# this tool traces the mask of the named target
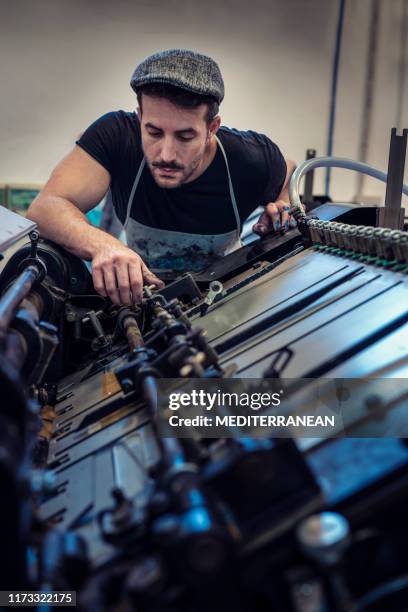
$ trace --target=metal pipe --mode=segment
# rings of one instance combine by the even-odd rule
[[[149,410],[151,418],[151,425],[156,438],[157,443],[159,447],[164,465],[168,468],[175,464],[180,465],[184,463],[184,456],[179,441],[175,439],[163,437],[163,433],[159,424],[158,405],[158,392],[156,380],[154,376],[149,375],[144,377],[142,383],[142,392],[143,398]]]
[[[142,386],[143,398],[149,408],[153,420],[157,418],[158,411],[157,400],[157,396],[158,392],[155,377],[150,375],[144,377],[142,382]]]
[[[334,167],[357,171],[387,183],[387,173],[377,169],[365,163],[352,160],[347,158],[335,157],[320,157],[312,159],[306,160],[296,168],[291,178],[289,186],[289,196],[291,207],[289,213],[295,216],[304,215],[305,210],[300,200],[299,190],[300,186],[300,182],[304,175],[310,171],[320,167]],[[408,196],[408,184],[403,184],[402,192]]]
[[[28,353],[29,347],[24,333],[11,327],[6,332],[4,338],[4,357],[17,371],[21,371]],[[22,300],[15,314],[16,317],[22,316],[27,321],[27,313],[33,324],[37,326],[41,317],[43,309],[43,302],[40,296],[35,293],[30,293],[27,297]],[[15,324],[12,320],[11,325]]]
[[[155,433],[157,441],[163,456],[163,461],[167,468],[179,468],[185,464],[185,459],[182,447],[179,441],[172,437],[164,437],[164,432],[160,430],[159,426],[158,409],[158,392],[156,380],[154,376],[149,375],[144,377],[142,383],[142,390],[143,398],[147,405],[151,415],[151,424]]]
[[[20,308],[23,308],[29,311],[36,323],[40,322],[43,312],[44,308],[44,304],[43,300],[39,294],[32,292],[24,300],[20,305]]]
[[[142,335],[136,319],[134,315],[129,315],[124,318],[122,322],[122,326],[126,336],[129,346],[132,351],[144,347],[144,343]]]
[[[4,335],[14,317],[15,313],[21,302],[29,293],[33,285],[40,275],[40,269],[33,265],[29,265],[19,276],[9,289],[4,294],[0,299],[0,333]]]
[[[16,371],[20,371],[24,363],[27,353],[27,344],[24,338],[19,332],[12,331],[6,335],[5,342],[5,349],[2,355],[7,362],[11,364]]]

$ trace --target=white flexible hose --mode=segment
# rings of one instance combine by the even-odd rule
[[[388,174],[365,163],[352,160],[347,158],[333,157],[318,157],[306,160],[297,167],[292,175],[289,186],[289,196],[291,205],[294,210],[290,210],[291,214],[305,214],[305,210],[300,200],[299,190],[302,177],[308,172],[316,168],[323,167],[337,167],[356,171],[370,176],[386,183]],[[408,185],[403,184],[403,193],[408,196]]]

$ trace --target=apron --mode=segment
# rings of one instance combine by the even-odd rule
[[[127,212],[124,226],[126,233],[127,245],[139,254],[150,270],[160,276],[160,272],[170,271],[175,273],[198,272],[203,270],[216,261],[242,246],[240,239],[241,227],[239,214],[231,178],[227,157],[223,146],[219,139],[215,136],[217,142],[224,157],[228,179],[230,196],[236,222],[237,228],[227,233],[210,235],[204,235],[159,229],[144,225],[130,217],[133,200],[145,165],[145,158],[143,158],[136,175],[127,205]]]

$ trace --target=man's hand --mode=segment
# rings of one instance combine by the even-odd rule
[[[143,285],[154,285],[158,288],[164,287],[164,283],[151,272],[137,253],[116,241],[112,243],[109,239],[105,247],[99,248],[92,259],[92,273],[95,290],[105,297],[109,297],[114,304],[126,304],[139,303],[142,299]]]
[[[290,207],[288,203],[282,200],[277,200],[279,201],[269,203],[264,207],[264,211],[252,228],[253,232],[254,232],[261,236],[265,235],[274,231],[278,231],[282,229],[287,230],[291,227],[296,227],[296,220],[291,216],[289,214]]]
[[[289,215],[290,206],[289,203],[289,181],[296,167],[296,163],[288,159],[285,159],[287,171],[284,183],[276,201],[268,203],[264,207],[264,211],[252,228],[252,231],[262,236],[274,231],[278,231],[282,229],[286,231],[291,227],[296,227],[297,224],[295,219]]]
[[[42,236],[54,241],[82,259],[92,260],[93,268],[93,280],[96,291],[105,297],[109,296],[114,304],[129,304],[141,301],[143,284],[151,284],[161,288],[165,285],[149,270],[139,255],[112,236],[90,224],[84,214],[95,207],[109,189],[110,176],[106,169],[77,145],[73,150],[55,169],[46,185],[30,206],[27,216],[38,224]]]

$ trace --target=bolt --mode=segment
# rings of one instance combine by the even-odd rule
[[[151,298],[153,296],[152,289],[155,288],[155,285],[148,285],[150,286],[145,286],[143,287],[143,291],[145,295],[147,298]]]
[[[174,515],[164,515],[155,521],[153,525],[153,532],[156,537],[160,540],[162,539],[163,541],[168,538],[172,538],[176,536],[180,529],[180,525],[178,517]]]
[[[193,370],[193,366],[191,364],[187,364],[187,365],[182,366],[179,373],[181,377],[187,377],[191,374]]]
[[[342,554],[348,545],[350,529],[347,520],[341,514],[327,511],[312,515],[302,520],[297,529],[297,539],[302,550],[308,558],[318,561],[318,563],[327,567],[336,563],[341,559]]]
[[[147,557],[135,566],[133,568],[130,572],[127,578],[127,589],[132,593],[138,594],[143,592],[147,592],[155,587],[163,578],[163,573],[160,562],[155,557]]]
[[[377,395],[373,395],[366,398],[365,403],[366,409],[371,411],[372,410],[381,410],[383,407],[383,401],[381,397]]]
[[[56,477],[55,473],[49,470],[33,470],[31,474],[30,480],[31,490],[34,494],[43,494],[52,492],[55,488],[56,484]]]
[[[39,403],[36,399],[33,398],[28,401],[28,408],[29,412],[33,415],[38,415],[41,407]]]
[[[124,378],[121,383],[122,388],[125,393],[126,393],[132,390],[134,385],[132,380],[128,378]]]

